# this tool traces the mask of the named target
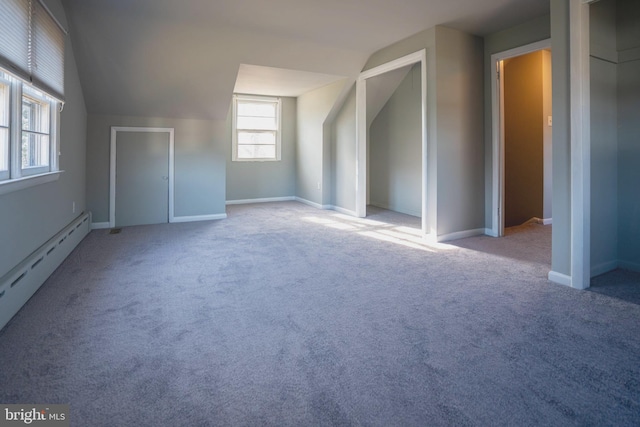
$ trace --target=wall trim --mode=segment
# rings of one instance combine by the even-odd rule
[[[355,211],[350,210],[337,206],[330,206],[330,209],[342,214],[344,214],[350,216],[357,217],[357,215]]]
[[[0,195],[7,194],[12,192],[22,190],[34,186],[58,180],[60,176],[65,170],[59,170],[57,171],[49,172],[41,174],[28,176],[14,179],[10,179],[0,182]]]
[[[640,263],[636,263],[627,261],[620,261],[619,259],[618,264],[618,268],[638,272],[640,272]]]
[[[296,196],[294,200],[307,205],[314,207],[318,209],[327,210],[331,210],[333,207],[330,205],[322,205],[318,203],[301,198]]]
[[[595,277],[605,273],[609,272],[618,268],[619,264],[617,260],[611,260],[613,261],[604,262],[597,265],[591,267],[591,277]]]
[[[441,235],[438,235],[436,239],[438,243],[450,241],[464,238],[477,236],[485,234],[485,228],[476,228],[478,229],[473,229],[460,231]]]
[[[499,235],[491,228],[485,228],[484,230],[484,234],[491,237],[499,237]]]
[[[504,75],[502,61],[511,58],[546,49],[551,49],[551,39],[549,38],[496,53],[491,55],[491,100],[492,122],[491,126],[492,146],[492,191],[490,195],[492,199],[492,208],[491,221],[492,235],[504,236],[504,192],[505,170],[504,160],[505,156],[504,123],[502,119],[504,108],[504,78],[498,78]]]
[[[297,200],[295,196],[284,196],[282,197],[261,198],[249,199],[245,199],[227,200],[225,205],[238,205],[242,204],[265,203],[272,202],[293,201]]]
[[[571,277],[565,274],[559,273],[554,271],[550,271],[548,274],[548,279],[552,282],[562,285],[568,286],[572,286],[572,282]]]
[[[110,172],[109,223],[111,228],[115,228],[116,194],[116,176],[117,132],[136,132],[159,133],[169,133],[169,153],[168,184],[169,190],[168,223],[174,222],[174,167],[175,163],[174,148],[174,128],[146,127],[135,127],[111,126],[110,151]]]
[[[109,229],[110,227],[110,223],[108,222],[95,222],[91,223],[91,230],[102,229]]]
[[[589,4],[575,0],[569,2],[569,69],[570,101],[569,105],[570,117],[570,174],[571,189],[570,210],[571,243],[570,247],[571,257],[571,286],[580,289],[585,289],[589,287],[591,274],[590,261],[590,229],[591,225],[590,210],[591,197],[590,180],[591,175],[590,166],[591,161],[590,124],[590,79]]]
[[[437,192],[437,180],[428,180],[428,137],[427,58],[426,49],[423,49],[361,72],[356,81],[356,180],[355,184],[356,194],[356,206],[355,211],[358,217],[366,217],[367,195],[367,150],[368,130],[366,117],[367,113],[367,79],[410,65],[421,64],[421,144],[422,150],[421,167],[421,193],[422,197],[421,204],[422,231],[424,235],[437,232],[437,198],[432,198],[428,196]]]
[[[173,223],[181,223],[190,222],[205,221],[225,219],[227,218],[227,214],[225,213],[223,214],[211,214],[205,215],[183,216],[177,216],[173,218]]]

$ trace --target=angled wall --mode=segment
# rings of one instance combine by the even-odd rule
[[[330,177],[328,171],[330,160],[330,137],[331,129],[327,119],[334,108],[345,88],[345,81],[339,81],[329,85],[313,90],[298,97],[296,108],[297,125],[296,134],[296,197],[320,206],[327,205],[330,197]]]

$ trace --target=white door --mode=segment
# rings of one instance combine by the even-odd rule
[[[117,136],[115,183],[115,226],[125,226],[164,223],[169,222],[169,168],[170,134],[165,132],[134,132],[118,131]]]

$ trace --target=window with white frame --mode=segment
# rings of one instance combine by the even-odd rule
[[[64,45],[66,32],[42,0],[1,0],[0,5],[0,194],[24,187],[14,187],[29,178],[58,171],[57,157],[59,120],[59,111],[64,99]]]
[[[59,117],[59,102],[50,96],[0,69],[0,184],[13,180],[57,171],[57,151],[58,137],[57,132]]]
[[[8,179],[10,175],[9,170],[9,140],[9,117],[10,95],[10,89],[11,85],[9,81],[0,70],[0,181]]]
[[[232,160],[237,161],[268,161],[281,160],[281,102],[279,98],[256,96],[234,95],[233,104],[233,138]]]

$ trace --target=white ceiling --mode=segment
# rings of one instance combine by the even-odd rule
[[[255,73],[261,66],[272,73],[271,85],[281,85],[285,79],[275,77],[289,73],[273,69],[305,72],[289,82],[323,80],[308,73],[355,78],[372,53],[399,40],[436,25],[444,25],[478,35],[486,35],[548,13],[550,0],[269,0],[61,0],[70,22],[72,40],[88,111],[93,113],[222,119],[226,116],[234,87],[250,81],[262,85]],[[251,64],[245,76],[242,64]]]
[[[243,64],[241,64],[239,68],[237,77],[233,93],[268,95],[272,96],[297,97],[303,94],[335,82],[344,78],[344,76],[339,76],[303,71]]]

